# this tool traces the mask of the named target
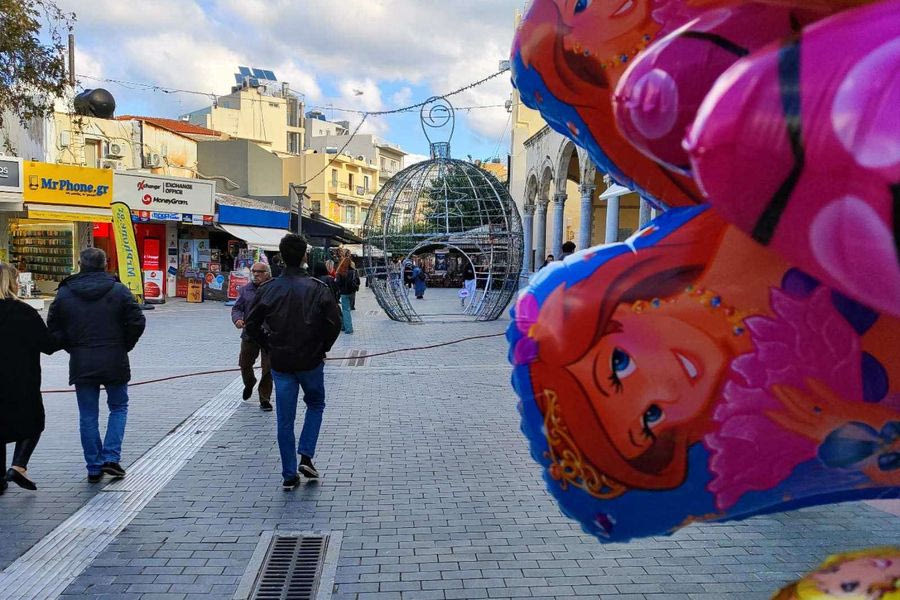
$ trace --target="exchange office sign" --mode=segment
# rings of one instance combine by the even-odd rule
[[[57,204],[74,206],[109,207],[112,182],[112,170],[28,161],[23,164],[25,177],[23,196],[26,202],[45,204]]]
[[[214,215],[215,183],[198,179],[152,176],[141,174],[115,172],[114,178],[113,201],[127,204],[133,211],[168,213],[185,213],[195,215]]]

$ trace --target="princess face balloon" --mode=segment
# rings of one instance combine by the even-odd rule
[[[845,11],[809,26],[800,35],[739,60],[720,77],[704,101],[686,139],[694,174],[716,210],[724,217],[807,272],[855,300],[894,315],[900,315],[900,259],[897,234],[900,229],[900,57],[900,0],[889,0],[861,8]]]
[[[611,104],[611,94],[621,74],[638,53],[655,39],[671,31],[697,14],[681,0],[534,0],[517,31],[512,50],[513,81],[526,105],[539,111],[552,127],[586,149],[597,166],[622,184],[638,190],[645,196],[669,205],[688,205],[700,202],[701,198],[690,178],[666,170],[641,154],[622,137],[615,128]]]
[[[832,556],[827,559],[818,570],[808,575],[801,580],[786,587],[773,596],[773,600],[900,600],[900,548],[892,548],[888,547],[857,551]]]
[[[721,520],[839,500],[900,493],[900,358],[895,349],[900,323],[835,292],[759,245],[706,207],[671,210],[626,243],[586,250],[544,269],[518,300],[509,332],[514,386],[521,399],[522,426],[549,487],[566,513],[579,520],[587,531],[603,539],[618,540],[670,532],[692,521]]]

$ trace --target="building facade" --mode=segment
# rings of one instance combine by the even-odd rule
[[[358,160],[364,161],[379,171],[377,191],[383,184],[404,167],[404,157],[408,154],[399,146],[386,141],[371,134],[356,134],[351,140],[348,134],[309,135],[308,140],[308,149],[321,153],[332,154],[338,152],[342,147],[344,153]],[[318,120],[308,120],[307,123],[316,123],[308,126],[314,129],[320,127]]]
[[[378,185],[379,171],[368,161],[344,154],[326,154],[311,150],[304,154],[305,172],[310,179],[306,185],[306,193],[311,211],[319,214],[337,223],[356,234],[360,232],[372,203]]]

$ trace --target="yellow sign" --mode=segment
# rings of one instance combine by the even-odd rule
[[[59,204],[79,206],[109,207],[112,196],[111,190],[113,178],[112,170],[28,161],[23,163],[24,178],[23,197],[26,202],[37,202],[45,204]]]
[[[48,220],[90,222],[110,222],[112,216],[83,213],[74,213],[53,211],[35,210],[28,209],[28,218],[38,220]]]
[[[139,254],[131,216],[130,208],[124,203],[118,202],[111,205],[114,238],[116,243],[119,278],[129,289],[134,295],[139,303],[143,303],[143,279],[140,267]]]

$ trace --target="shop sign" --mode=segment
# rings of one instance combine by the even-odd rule
[[[56,204],[99,207],[110,207],[111,189],[113,181],[112,170],[28,161],[23,163],[25,182],[22,193],[25,201],[46,204]]]
[[[233,300],[237,300],[240,294],[240,289],[249,283],[250,278],[239,274],[232,271],[229,275],[229,279],[227,295],[228,299]]]
[[[143,303],[143,280],[141,273],[137,244],[129,208],[122,203],[113,203],[111,207],[112,212],[113,230],[117,251],[120,280],[124,283],[136,298],[139,303]]]
[[[215,183],[196,179],[154,176],[142,174],[115,172],[114,177],[115,186],[113,192],[114,201],[123,202],[134,210],[168,213],[184,213],[202,215],[213,215],[214,209]]]
[[[21,194],[23,189],[22,182],[22,159],[14,157],[0,157],[0,192],[6,192],[16,194]]]
[[[190,224],[192,221],[192,215],[190,214],[182,214],[181,217],[181,222],[184,223]]]
[[[163,272],[159,270],[146,270],[144,273],[144,283],[145,299],[149,302],[164,302],[165,298],[163,292],[164,287],[163,278]]]
[[[194,303],[199,303],[203,301],[203,279],[192,279],[194,278],[188,280],[187,289],[187,302]]]
[[[160,221],[181,221],[181,216],[179,213],[167,212],[151,212],[149,217],[153,220]]]
[[[90,213],[82,213],[57,211],[35,210],[29,208],[28,213],[28,218],[38,220],[64,221],[77,222],[110,222],[112,219],[110,215],[102,215]]]

